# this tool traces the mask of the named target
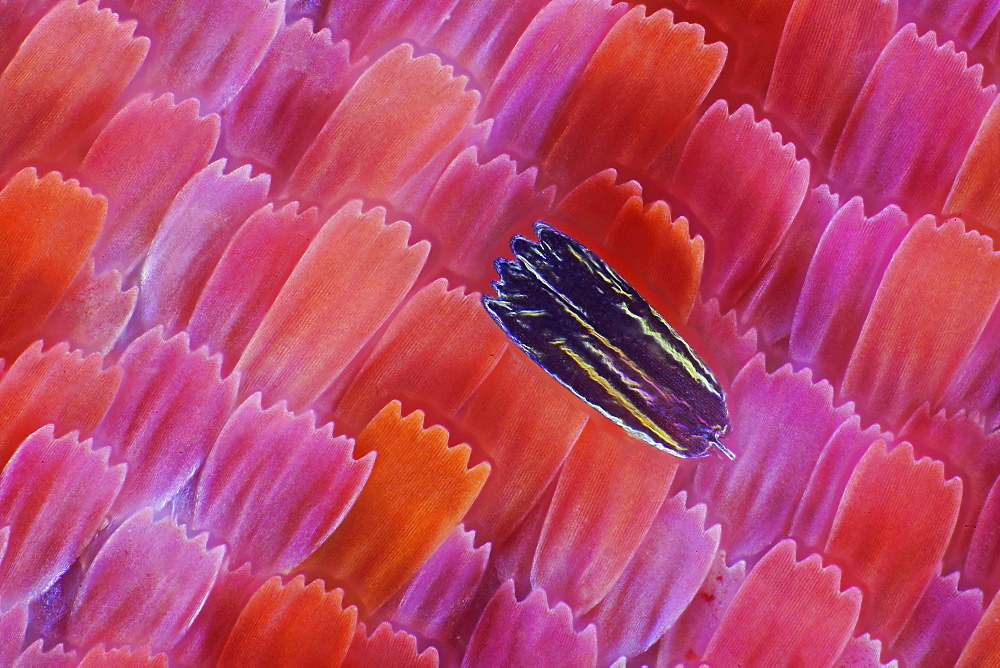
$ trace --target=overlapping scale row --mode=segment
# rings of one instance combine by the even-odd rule
[[[210,351],[222,353],[224,372],[228,374],[233,368],[316,234],[321,224],[317,209],[311,208],[300,212],[298,203],[292,202],[279,209],[270,203],[250,215],[233,234],[202,289],[192,310],[187,329],[195,346],[207,346]]]
[[[677,465],[675,459],[602,422],[594,415],[575,444],[561,471],[532,564],[531,581],[536,588],[543,588],[582,612],[589,610],[607,596],[641,546],[644,537],[650,529],[669,490]],[[634,494],[629,482],[634,475],[646,478],[646,488],[642,495]]]
[[[593,622],[598,634],[599,651],[604,660],[610,661],[620,656],[633,657],[647,650],[673,625],[695,597],[715,559],[721,532],[719,524],[705,529],[705,506],[686,507],[686,492],[681,493],[663,503],[657,516],[631,562],[605,597],[584,616],[584,620]]]
[[[542,7],[507,56],[484,101],[483,115],[494,120],[489,140],[490,145],[517,157],[536,160],[557,115],[573,89],[573,85],[609,31],[628,10],[626,3],[555,0]]]
[[[94,353],[84,357],[80,351],[72,351],[66,343],[60,343],[43,351],[43,342],[38,340],[16,358],[0,379],[0,460],[5,466],[25,437],[48,425],[54,425],[57,437],[76,430],[84,438],[90,437],[103,421],[119,390],[123,374],[119,367],[102,368],[104,361],[100,354]]]
[[[59,299],[43,325],[41,332],[42,337],[49,340],[66,341],[74,347],[84,351],[98,351],[107,354],[122,334],[134,311],[138,294],[138,285],[124,290],[122,274],[113,269],[96,276],[94,269],[95,263],[91,257]]]
[[[166,649],[172,648],[191,623],[211,589],[223,560],[224,547],[207,549],[207,533],[188,538],[184,527],[167,518],[155,521],[152,509],[144,509],[123,522],[99,549],[87,569],[69,613],[66,636],[75,646],[86,647],[101,641],[140,646],[145,645]]]
[[[974,630],[980,621],[983,609],[983,593],[978,589],[960,591],[958,587],[958,572],[945,577],[939,576],[928,586],[894,645],[896,652],[906,664],[917,665],[930,661],[940,661],[947,664],[955,663]]]
[[[995,86],[981,87],[982,67],[977,65],[967,69],[965,53],[956,54],[952,42],[937,47],[933,31],[918,37],[916,26],[909,24],[897,33],[882,51],[856,101],[838,143],[830,168],[831,177],[849,191],[863,192],[877,206],[892,202],[901,202],[921,213],[940,209],[963,158],[996,94]]]
[[[710,461],[699,464],[690,488],[696,499],[710,503],[710,513],[727,528],[726,546],[732,559],[756,558],[788,532],[796,503],[802,497],[821,451],[835,430],[851,414],[851,405],[834,407],[832,386],[823,381],[814,384],[808,370],[795,373],[787,366],[767,374],[763,355],[758,355],[745,366],[735,378],[730,389],[732,432],[729,442],[739,449],[740,457],[736,462]],[[777,425],[770,417],[775,410],[782,410],[783,422]]]
[[[30,665],[266,664],[276,662],[417,665],[679,663],[919,664],[932,659],[978,666],[996,657],[1000,490],[998,343],[1000,260],[989,239],[999,229],[996,90],[977,62],[1000,59],[1000,22],[995,1],[679,0],[661,9],[592,0],[514,3],[243,0],[224,9],[202,3],[120,0],[121,19],[95,0],[0,7],[0,85],[11,108],[0,123],[0,219],[0,539],[0,662]],[[582,237],[700,339],[728,388],[735,462],[679,463],[616,431],[510,346],[477,305],[492,255],[537,217]]]
[[[535,589],[523,600],[517,600],[513,583],[508,581],[493,596],[482,614],[470,640],[462,666],[493,666],[524,665],[537,662],[543,665],[593,665],[597,657],[596,630],[591,624],[581,631],[576,631],[571,610],[564,602],[551,607],[544,590]]]
[[[802,139],[804,147],[823,160],[829,160],[867,75],[881,50],[892,35],[895,28],[897,8],[895,0],[863,0],[859,2],[845,2],[841,0],[798,0],[793,2],[783,30],[765,99],[765,108],[788,123]],[[828,46],[823,51],[813,48],[819,41]],[[827,76],[831,67],[836,69],[838,77]]]
[[[798,363],[807,365],[835,384],[839,384],[874,298],[893,253],[897,248],[909,226],[906,216],[898,207],[890,206],[870,217],[864,217],[862,198],[855,197],[842,206],[831,219],[819,240],[802,285],[789,339],[789,356]],[[865,246],[869,251],[864,258],[850,250]]]
[[[509,346],[496,364],[458,413],[456,420],[468,433],[477,453],[491,462],[491,473],[470,511],[471,516],[483,535],[498,543],[506,540],[541,501],[547,488],[552,484],[587,422],[590,412],[516,347]]]
[[[542,216],[550,210],[554,194],[553,186],[536,192],[537,170],[534,166],[518,173],[518,165],[504,153],[488,161],[480,160],[477,146],[472,146],[455,157],[438,179],[429,195],[419,216],[432,240],[437,258],[436,267],[452,272],[476,285],[488,273],[492,259],[491,254],[517,224],[534,217]]]
[[[161,222],[140,272],[140,293],[137,309],[137,324],[144,329],[162,324],[170,335],[187,325],[199,295],[232,236],[248,216],[265,204],[270,185],[270,176],[262,175],[252,178],[249,165],[229,171],[226,160],[218,160],[192,176],[174,199]]]
[[[440,642],[444,648],[455,645],[463,630],[461,626],[470,611],[486,570],[492,547],[489,542],[475,548],[476,534],[459,525],[423,564],[420,569],[386,606],[386,610],[392,609],[392,619],[416,631],[425,638]]]

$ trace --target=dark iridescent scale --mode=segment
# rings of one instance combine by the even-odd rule
[[[717,439],[730,427],[724,392],[714,375],[681,337],[624,279],[587,248],[542,222],[535,225],[538,243],[517,235],[510,243],[516,260],[497,259],[495,265],[501,280],[493,282],[498,297],[482,297],[485,308],[515,342],[544,369],[590,405],[634,435],[669,453],[686,458],[706,456],[714,447],[731,459],[732,455]]]

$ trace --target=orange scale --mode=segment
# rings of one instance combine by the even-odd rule
[[[700,236],[691,238],[687,218],[681,217],[672,220],[669,206],[661,200],[644,207],[642,197],[634,196],[629,199],[618,213],[607,235],[607,245],[625,258],[629,258],[635,270],[643,276],[651,289],[668,303],[686,320],[690,314],[701,280],[704,257],[704,241]]]
[[[469,514],[490,540],[499,543],[507,539],[538,502],[554,479],[584,427],[589,413],[586,406],[517,348],[509,347],[497,364],[472,395],[456,418],[470,436],[476,452],[491,463],[491,474]]]
[[[966,233],[961,221],[952,219],[937,227],[933,217],[925,216],[913,225],[890,261],[850,358],[842,386],[842,397],[857,402],[859,413],[889,429],[896,429],[923,403],[929,401],[935,409],[950,381],[984,329],[1000,295],[1000,253],[993,252],[990,240],[974,232]]]
[[[40,177],[34,168],[28,167],[16,173],[0,193],[0,264],[4,269],[0,276],[0,356],[11,358],[19,353],[38,330],[83,266],[101,230],[107,209],[107,200],[94,195],[75,180],[66,180],[56,171]]]
[[[824,567],[818,554],[796,561],[796,544],[791,539],[776,544],[754,567],[733,600],[703,657],[704,662],[713,666],[757,665],[762,666],[794,665],[809,666],[832,665],[850,640],[861,607],[861,593],[856,587],[842,592],[840,588],[840,570],[835,566]]]
[[[293,665],[312,666],[341,665],[351,644],[358,612],[354,607],[343,608],[343,592],[339,588],[327,593],[322,580],[316,580],[305,586],[305,577],[300,575],[285,585],[277,575],[270,579],[255,593],[241,613],[216,665],[222,667],[238,667],[243,668]]]
[[[891,643],[898,635],[927,586],[938,573],[958,516],[963,487],[960,478],[945,480],[943,463],[926,458],[914,461],[912,445],[904,442],[888,452],[885,441],[879,440],[871,445],[854,470],[840,503],[824,552],[846,568],[867,590],[859,625],[874,636]]]
[[[629,11],[608,33],[570,93],[562,112],[551,127],[544,151],[543,177],[565,189],[598,169],[617,166],[639,171],[648,170],[699,107],[721,71],[727,49],[723,43],[704,44],[704,28],[696,24],[674,23],[671,11],[660,10],[647,17],[645,6],[638,6]]]
[[[437,649],[432,647],[418,653],[417,639],[404,631],[393,632],[389,623],[385,622],[379,625],[371,635],[367,635],[366,625],[362,622],[357,625],[354,638],[343,664],[343,668],[365,668],[375,666],[391,666],[395,668],[435,668],[440,664]]]
[[[409,580],[462,519],[482,488],[491,468],[485,462],[468,469],[470,449],[466,444],[448,447],[448,432],[441,426],[424,427],[424,415],[419,410],[402,417],[400,402],[392,401],[374,418],[357,438],[354,455],[359,458],[372,451],[378,453],[370,477],[347,516],[330,537],[301,567],[349,584],[368,610],[376,610]]]
[[[641,184],[636,181],[619,182],[617,170],[606,169],[591,176],[577,185],[559,202],[554,211],[556,216],[569,222],[592,237],[599,239],[604,239],[619,213],[631,198],[642,196],[643,190]]]
[[[562,469],[535,554],[531,575],[532,587],[544,588],[554,599],[566,601],[575,611],[585,612],[598,603],[613,587],[640,546],[668,493],[680,460],[627,435],[616,425],[595,413],[576,442]],[[636,494],[636,480],[644,480],[642,494]]]

